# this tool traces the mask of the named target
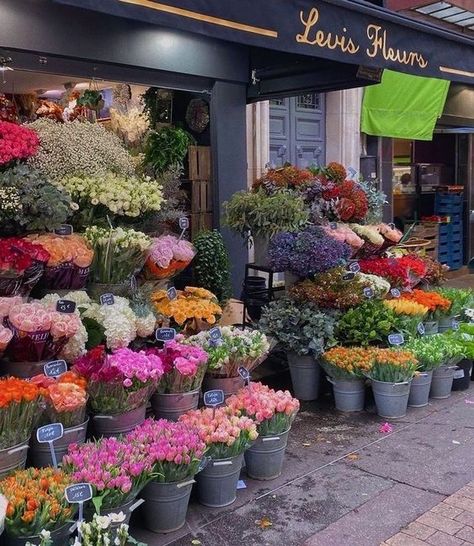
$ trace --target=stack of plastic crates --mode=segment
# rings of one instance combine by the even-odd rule
[[[452,269],[458,269],[462,267],[463,263],[463,193],[437,192],[435,199],[435,214],[450,217],[450,223],[439,225],[439,236],[438,259],[441,263],[446,264]]]

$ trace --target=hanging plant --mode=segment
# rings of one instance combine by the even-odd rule
[[[180,128],[174,127],[164,127],[157,131],[150,132],[145,145],[145,155],[144,164],[151,167],[154,171],[156,175],[160,175],[173,166],[177,165],[182,166],[184,160],[188,151],[188,147],[195,142],[194,138],[186,131]]]

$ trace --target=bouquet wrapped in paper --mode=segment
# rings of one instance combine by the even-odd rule
[[[163,235],[159,237],[152,239],[152,244],[149,249],[143,272],[144,272],[144,277],[148,280],[171,278],[175,276],[185,269],[191,262],[195,255],[195,250],[193,245],[188,241],[181,239],[174,235]]]

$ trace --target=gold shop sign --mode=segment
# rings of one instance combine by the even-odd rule
[[[300,11],[300,19],[304,30],[296,35],[296,42],[317,47],[322,49],[337,50],[349,55],[356,55],[363,47],[355,38],[351,37],[348,29],[343,27],[340,33],[328,32],[320,27],[320,14],[318,8],[312,8],[306,15],[304,11]],[[378,58],[404,65],[415,67],[424,68],[428,67],[428,62],[420,52],[400,49],[391,46],[389,32],[380,24],[368,24],[366,28],[366,34],[368,41],[368,45],[365,49],[365,53],[368,57],[376,59]]]

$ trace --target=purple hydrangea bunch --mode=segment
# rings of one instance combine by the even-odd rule
[[[343,263],[351,257],[352,251],[350,246],[331,237],[319,226],[311,226],[298,233],[281,233],[274,236],[270,241],[268,252],[271,267],[275,271],[288,271],[300,277],[306,278],[333,268]]]

